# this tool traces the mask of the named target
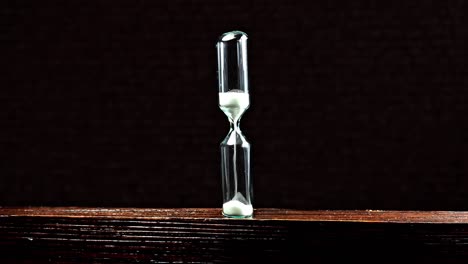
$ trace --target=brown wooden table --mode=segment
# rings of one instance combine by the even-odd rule
[[[436,211],[305,211],[278,209],[256,209],[254,219],[227,219],[222,217],[220,209],[153,209],[123,208],[25,207],[21,208],[0,208],[0,263],[163,263],[180,262],[199,263],[222,262],[300,263],[307,262],[323,263],[360,261],[380,263],[389,263],[413,261],[417,263],[468,263],[468,212]]]

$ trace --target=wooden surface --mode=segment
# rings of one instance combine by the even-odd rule
[[[219,209],[146,209],[124,208],[0,208],[0,263],[149,263],[188,262],[192,263],[227,262],[239,263],[246,262],[280,262],[285,263],[305,261],[319,263],[327,263],[346,259],[346,261],[378,258],[378,263],[394,263],[404,259],[428,263],[468,263],[468,212],[428,211],[424,212],[410,211],[307,211],[272,209],[257,209],[253,219],[227,219],[222,217]]]

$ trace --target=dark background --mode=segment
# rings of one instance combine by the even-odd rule
[[[249,33],[249,52],[251,107],[243,118],[242,129],[252,145],[252,166],[256,207],[276,207],[314,209],[415,209],[468,210],[468,139],[466,127],[468,86],[467,49],[467,4],[463,1],[255,1],[249,3],[234,1],[110,1],[2,1],[0,5],[0,55],[0,205],[55,205],[158,207],[221,207],[219,144],[228,131],[228,121],[217,106],[216,39],[223,32],[238,29]]]

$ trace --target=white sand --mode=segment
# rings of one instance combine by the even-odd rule
[[[225,93],[219,93],[219,105],[221,109],[228,117],[234,121],[237,121],[249,106],[250,102],[249,94],[240,92],[227,92]]]
[[[251,216],[253,213],[253,209],[252,205],[248,205],[236,200],[232,200],[223,204],[223,212],[225,215],[232,216]]]

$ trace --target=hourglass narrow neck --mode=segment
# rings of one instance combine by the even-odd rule
[[[245,138],[240,129],[240,120],[236,120],[235,122],[230,122],[230,128],[229,132],[224,140],[222,144],[231,145],[241,145],[245,146],[249,144],[247,140]]]
[[[237,132],[240,132],[240,118],[236,119],[238,120],[230,120],[230,129]]]

